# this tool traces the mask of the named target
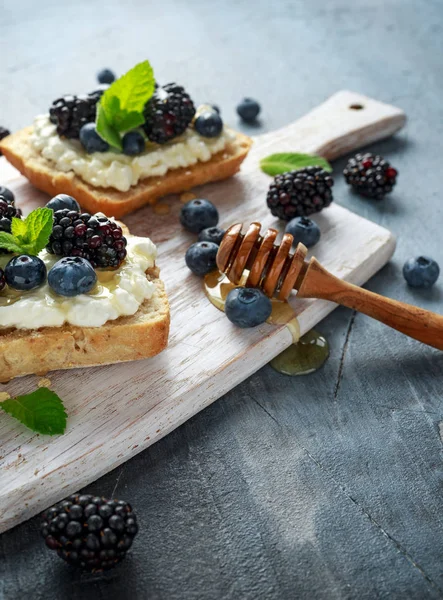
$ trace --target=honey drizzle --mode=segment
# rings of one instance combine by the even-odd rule
[[[217,271],[214,271],[205,276],[204,283],[205,294],[213,305],[223,312],[226,299],[230,291],[245,284],[249,276],[249,272],[245,271],[238,286],[234,284],[224,275]],[[291,333],[294,343],[298,342],[300,332],[297,318],[293,309],[288,302],[284,302],[274,298],[271,299],[272,307],[272,312],[270,316],[267,320],[268,323],[276,325],[286,325]]]
[[[165,215],[169,214],[171,209],[170,205],[162,203],[159,203],[154,205],[153,210],[155,214],[160,215]]]
[[[191,200],[196,199],[197,197],[195,193],[191,192],[185,192],[181,194],[179,198],[181,203],[185,204]]]
[[[266,322],[276,325],[285,325],[291,333],[294,343],[270,362],[271,366],[280,373],[292,376],[302,375],[312,373],[321,367],[329,356],[329,345],[326,339],[316,331],[312,330],[300,338],[300,331],[299,324],[294,311],[288,302],[281,301],[275,298],[271,299],[272,307],[272,313]],[[234,284],[223,274],[215,270],[204,277],[204,288],[206,296],[217,309],[224,311],[225,301],[230,291],[246,283],[249,273],[245,271],[238,286]]]

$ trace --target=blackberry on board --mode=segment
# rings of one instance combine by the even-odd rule
[[[398,172],[382,156],[367,153],[365,154],[358,154],[349,160],[343,172],[346,182],[354,188],[356,192],[363,196],[379,200],[383,198],[386,194],[390,193],[395,185]]]
[[[42,513],[41,534],[49,548],[56,551],[61,558],[73,566],[77,566],[89,571],[99,571],[111,569],[124,558],[138,531],[137,519],[130,504],[124,501],[110,500],[90,495],[75,494]]]
[[[191,122],[196,112],[193,102],[182,86],[173,83],[169,83],[156,89],[153,95],[146,105],[144,113],[145,119],[145,123],[143,127],[149,140],[155,143],[163,144],[176,137],[184,133]]]
[[[118,268],[125,258],[127,241],[123,235],[121,227],[116,223],[104,216],[95,215],[62,209],[54,213],[54,221],[53,228],[47,249],[49,253],[61,256],[79,256],[89,261],[94,268]]]
[[[87,123],[94,122],[96,117],[96,106],[100,98],[101,93],[95,92],[88,95],[67,95],[54,101],[49,110],[50,119],[57,127],[57,131],[58,135],[68,138],[79,138],[80,129]]]
[[[273,215],[281,219],[288,221],[298,216],[307,216],[320,211],[331,204],[333,197],[332,193],[333,179],[331,175],[319,166],[311,166],[277,175],[271,184],[267,196],[267,204]]]
[[[15,207],[15,202],[12,193],[6,194],[2,194],[0,189],[0,231],[11,233],[11,229],[12,217],[22,218],[22,213],[21,209]]]

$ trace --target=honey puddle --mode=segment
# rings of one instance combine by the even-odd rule
[[[165,215],[169,214],[171,209],[170,205],[166,204],[159,203],[154,205],[153,208],[154,213],[158,215]]]
[[[320,368],[329,356],[329,346],[327,340],[316,331],[312,330],[300,338],[299,324],[293,309],[288,302],[272,299],[272,312],[267,322],[276,325],[285,325],[289,330],[293,339],[293,344],[270,362],[271,366],[280,373],[293,376],[304,375],[315,371]],[[220,310],[224,311],[225,301],[230,291],[238,286],[229,281],[226,276],[215,270],[204,277],[204,291],[211,303]],[[245,284],[248,275],[247,271],[239,285]]]

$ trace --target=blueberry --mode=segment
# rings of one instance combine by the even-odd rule
[[[218,227],[211,227],[204,229],[200,232],[198,237],[198,241],[212,242],[218,245],[220,245],[225,233],[225,230]]]
[[[200,135],[204,137],[211,138],[219,136],[222,131],[223,127],[223,122],[219,114],[215,111],[208,111],[201,112],[194,122],[194,128]]]
[[[211,104],[212,109],[217,113],[220,115],[221,113],[221,111],[218,105],[213,104],[212,106]]]
[[[43,261],[36,256],[20,255],[11,259],[7,264],[5,268],[5,275],[6,283],[12,288],[22,291],[31,290],[40,286],[46,281],[46,267]]]
[[[97,279],[96,274],[92,266],[86,259],[79,257],[64,257],[54,264],[48,275],[48,283],[55,293],[62,296],[70,297],[89,292],[95,286]]]
[[[131,156],[139,154],[145,149],[145,140],[143,136],[140,132],[136,131],[129,131],[123,136],[122,141],[123,150],[124,154]]]
[[[193,199],[184,205],[181,210],[180,217],[181,224],[188,230],[194,233],[198,233],[202,230],[207,228],[216,226],[218,224],[219,216],[216,207],[209,201],[205,199]]]
[[[88,153],[99,152],[106,152],[109,148],[109,144],[104,140],[100,137],[96,130],[96,127],[94,123],[87,123],[81,127],[79,135],[81,143],[85,149]]]
[[[110,69],[106,68],[100,71],[97,75],[97,79],[100,84],[112,84],[115,80],[116,78],[114,73]]]
[[[422,288],[430,288],[438,279],[440,271],[439,266],[436,261],[428,257],[422,256],[410,259],[405,262],[403,268],[403,274],[406,281],[411,287]]]
[[[249,123],[254,122],[260,112],[261,108],[259,104],[256,100],[249,98],[244,98],[237,107],[237,112],[241,119]]]
[[[10,203],[14,202],[14,196],[13,192],[9,189],[3,186],[0,186],[0,196],[2,196],[6,201]]]
[[[303,243],[308,249],[316,244],[317,244],[320,238],[321,234],[319,227],[314,221],[306,217],[295,217],[286,224],[285,232],[291,234],[294,239],[294,244]]]
[[[239,327],[244,328],[254,327],[264,322],[270,316],[272,309],[272,305],[270,299],[262,293],[259,289],[238,287],[230,291],[226,299],[225,306],[225,314],[231,322]]]
[[[79,204],[73,197],[66,194],[58,194],[49,201],[46,205],[46,207],[52,209],[54,212],[65,209],[69,209],[71,211],[81,212],[81,208]]]
[[[185,260],[188,267],[193,273],[199,276],[204,276],[217,268],[216,263],[216,258],[219,247],[212,242],[208,242],[198,242],[191,245],[188,249],[185,256]]]

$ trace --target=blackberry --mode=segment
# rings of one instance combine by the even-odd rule
[[[363,196],[375,199],[380,200],[387,194],[391,192],[396,183],[397,171],[383,157],[367,153],[365,154],[358,154],[349,160],[343,172],[346,182],[354,188],[356,192]]]
[[[9,135],[10,135],[10,131],[4,127],[2,126],[0,126],[0,141]],[[2,153],[0,149],[0,156],[2,156]]]
[[[54,221],[52,233],[47,248],[48,253],[64,256],[79,256],[89,261],[94,268],[117,268],[122,262],[126,256],[127,239],[123,236],[121,227],[104,216],[93,216],[88,213],[81,213],[67,209],[62,209],[54,213]]]
[[[94,572],[110,569],[123,560],[138,531],[137,519],[130,504],[123,501],[112,500],[86,495],[74,494],[46,511],[42,514],[41,533],[49,549],[56,550],[59,556],[70,564]]]
[[[2,187],[0,190],[0,231],[11,232],[11,223],[13,217],[20,218],[22,217],[22,211],[15,207],[15,203],[13,194],[6,188],[2,188],[6,191],[3,195],[1,192]]]
[[[57,127],[57,133],[61,136],[68,138],[79,138],[80,128],[87,123],[94,122],[96,117],[96,106],[100,98],[99,92],[93,94],[76,96],[72,95],[67,95],[54,101],[49,110],[50,119]]]
[[[182,87],[174,83],[170,83],[158,88],[146,105],[144,113],[145,119],[145,123],[143,127],[149,140],[159,144],[163,144],[172,139],[184,133],[194,117],[196,111],[193,103],[190,97]]]
[[[308,216],[330,205],[333,199],[332,193],[333,179],[331,175],[320,167],[314,166],[277,175],[271,184],[267,196],[267,204],[274,216],[288,221],[297,216]]]

